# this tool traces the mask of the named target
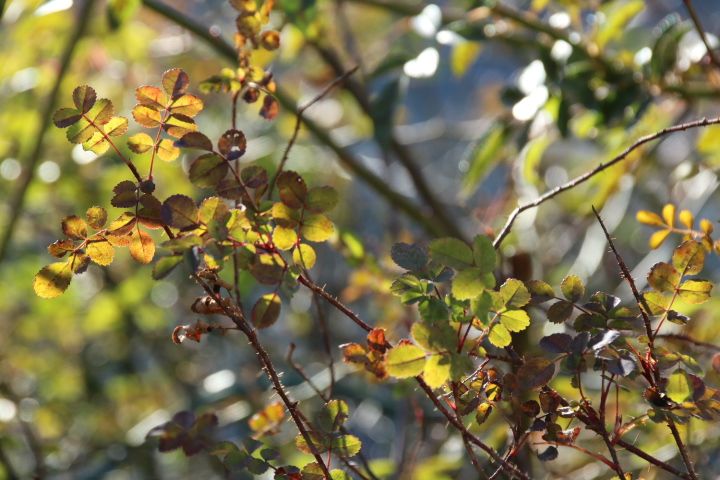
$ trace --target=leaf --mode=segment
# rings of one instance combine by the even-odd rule
[[[194,160],[189,169],[189,178],[192,183],[200,187],[214,187],[227,175],[229,168],[227,161],[221,157],[213,153],[209,153],[201,156]]]
[[[134,232],[131,238],[129,249],[131,256],[140,263],[147,264],[151,262],[154,256],[155,250],[155,244],[151,236],[145,232],[137,228]]]
[[[500,323],[511,332],[519,332],[524,330],[530,325],[530,319],[526,311],[520,310],[511,310],[500,313]]]
[[[518,382],[523,390],[529,390],[541,387],[547,384],[552,378],[555,372],[555,365],[552,361],[539,357],[532,357],[525,360],[524,364],[519,368],[517,374]]]
[[[429,244],[429,249],[431,258],[441,264],[459,270],[472,267],[474,265],[473,252],[470,247],[460,240],[452,237],[447,237],[434,240]]]
[[[694,217],[692,213],[688,210],[682,210],[678,216],[678,218],[682,224],[688,228],[689,229],[693,229],[694,219]]]
[[[284,171],[277,177],[277,185],[280,197],[283,203],[291,208],[298,209],[303,207],[307,194],[307,187],[302,177],[295,172],[291,171]]]
[[[88,233],[87,230],[87,224],[84,220],[77,216],[73,215],[64,218],[61,223],[63,233],[68,237],[73,239],[82,240],[86,238]]]
[[[174,146],[182,148],[194,148],[202,150],[210,151],[214,150],[213,149],[212,143],[209,138],[200,132],[189,132],[184,135],[179,139],[175,141]]]
[[[415,244],[397,243],[391,247],[391,257],[396,265],[410,271],[420,271],[425,267],[429,259],[427,253],[419,246]]]
[[[434,325],[429,325],[418,322],[413,324],[411,330],[411,334],[416,343],[428,351],[433,352],[442,352],[451,351],[457,348],[457,336],[456,332],[449,324],[445,323]]]
[[[61,108],[56,111],[53,116],[53,121],[57,128],[65,128],[76,123],[82,118],[82,114],[78,110],[70,108]]]
[[[468,163],[469,167],[462,181],[462,189],[461,194],[465,197],[469,196],[479,185],[490,171],[491,167],[499,161],[509,130],[506,124],[502,122],[493,122],[489,129],[478,138],[472,145],[464,159]]]
[[[665,204],[662,210],[662,216],[665,222],[669,227],[673,227],[674,225],[675,213],[676,209],[673,204]]]
[[[408,344],[401,344],[387,352],[386,362],[386,366],[388,374],[397,378],[406,378],[416,376],[421,374],[425,366],[425,352],[420,348],[416,346]]]
[[[572,303],[562,300],[551,305],[547,312],[548,320],[554,323],[563,323],[571,317],[574,308]]]
[[[176,138],[180,138],[186,134],[197,130],[197,127],[192,118],[181,114],[173,114],[167,118],[167,119],[163,125],[163,129],[171,136]]]
[[[95,206],[89,208],[86,212],[87,223],[93,228],[97,230],[102,229],[105,224],[107,220],[107,211],[101,207]]]
[[[320,428],[326,432],[335,432],[345,423],[349,416],[349,407],[345,401],[335,399],[328,402],[318,416],[317,423]]]
[[[333,209],[338,202],[338,194],[336,190],[330,186],[312,187],[308,192],[305,201],[305,208],[310,211],[316,213],[322,213]]]
[[[270,95],[266,95],[263,100],[263,105],[259,113],[264,118],[268,120],[272,120],[278,115],[279,111],[279,103],[275,98]]]
[[[262,296],[255,304],[252,309],[251,316],[253,324],[258,328],[266,328],[274,324],[280,316],[281,304],[279,296],[273,292]]]
[[[107,13],[109,22],[112,29],[116,29],[131,20],[141,5],[141,0],[109,0]]]
[[[298,239],[296,231],[292,228],[285,227],[278,224],[273,231],[272,240],[276,247],[282,250],[289,250],[295,246]]]
[[[104,132],[109,136],[118,136],[123,135],[127,132],[128,128],[128,122],[127,118],[118,116],[113,116],[103,127]]]
[[[285,408],[279,400],[268,405],[259,412],[255,413],[248,422],[249,427],[254,433],[254,437],[258,437],[270,433],[274,433],[285,418]]]
[[[198,214],[198,210],[193,200],[186,196],[177,194],[170,197],[164,201],[161,211],[162,220],[168,225],[180,229],[188,229],[193,227],[197,224]]]
[[[86,85],[82,85],[75,88],[72,95],[73,97],[73,102],[75,106],[80,113],[86,113],[90,111],[95,104],[97,97],[95,90],[91,87]]]
[[[610,329],[599,333],[591,338],[588,343],[589,347],[596,352],[609,345],[622,335],[619,331]]]
[[[89,140],[104,125],[109,122],[113,115],[114,108],[111,102],[106,99],[100,99],[84,117],[69,127],[66,133],[68,140],[72,143],[81,144]]]
[[[154,147],[154,140],[148,135],[144,133],[139,133],[129,137],[127,143],[128,147],[133,153],[141,154],[146,152]]]
[[[713,287],[713,283],[705,280],[688,280],[679,285],[678,293],[681,299],[686,302],[692,304],[698,304],[703,303],[709,299],[711,291]]]
[[[547,283],[543,281],[539,280],[530,280],[524,283],[531,295],[532,303],[543,303],[554,298],[555,297],[555,293],[552,287]]]
[[[655,249],[659,248],[662,244],[672,232],[668,229],[662,230],[656,232],[651,236],[649,241],[649,245],[651,249]]]
[[[492,272],[483,272],[481,268],[473,267],[459,272],[452,281],[452,295],[459,300],[466,300],[474,298],[480,295],[484,291],[489,288],[493,288],[495,284],[495,278]]]
[[[42,298],[53,298],[62,294],[68,287],[72,278],[71,263],[69,259],[67,262],[55,262],[42,268],[34,277],[33,286],[36,295]]]
[[[453,45],[451,55],[451,60],[450,64],[453,75],[457,78],[463,77],[478,57],[482,50],[482,45],[474,41],[459,41]]]
[[[183,256],[179,255],[174,255],[170,256],[164,257],[158,260],[153,267],[152,276],[153,279],[158,280],[164,278],[171,273],[173,269],[177,267],[183,260]]]
[[[568,334],[564,333],[555,333],[541,338],[539,344],[540,348],[550,353],[556,354],[570,352],[570,345],[572,341],[572,337]]]
[[[189,77],[182,69],[176,68],[165,71],[162,77],[162,86],[165,91],[173,100],[183,95],[186,91],[189,85]]]
[[[488,335],[488,339],[491,344],[499,348],[505,347],[511,344],[512,338],[510,333],[504,325],[500,324],[495,324]]]
[[[99,265],[104,266],[110,265],[112,263],[114,256],[114,247],[106,240],[104,239],[100,241],[95,241],[88,243],[86,250],[87,254],[93,262]]]
[[[451,361],[450,356],[437,354],[429,356],[423,371],[423,377],[426,383],[432,388],[439,388],[449,380],[451,368]]]
[[[160,88],[153,86],[149,86],[141,86],[137,88],[135,94],[138,104],[146,106],[153,110],[159,111],[165,109],[169,101],[168,97]]]
[[[571,302],[576,302],[584,296],[585,292],[585,287],[581,279],[575,275],[569,275],[565,277],[561,283],[561,291],[566,299]]]
[[[256,189],[265,185],[268,183],[268,175],[265,169],[257,165],[252,165],[244,168],[240,173],[241,180],[247,187]]]
[[[230,161],[238,159],[245,153],[247,146],[247,142],[245,134],[241,130],[231,129],[224,132],[218,141],[218,151]]]
[[[203,101],[199,97],[189,94],[184,94],[173,101],[169,107],[169,111],[175,114],[181,114],[190,117],[195,117],[204,107]]]
[[[652,288],[661,292],[673,292],[680,282],[681,277],[677,270],[672,265],[662,262],[653,265],[648,276],[648,282]]]
[[[156,128],[162,125],[162,117],[161,113],[148,105],[138,104],[132,109],[132,115],[136,122],[140,125],[147,128]]]
[[[178,158],[180,152],[179,148],[175,146],[173,141],[169,139],[163,139],[158,143],[157,150],[157,156],[162,160],[168,162],[172,161]]]
[[[639,210],[636,215],[636,220],[641,223],[648,225],[655,226],[666,226],[665,223],[661,217],[655,213],[649,211],[643,210]]]
[[[301,232],[302,238],[308,241],[315,242],[323,242],[331,238],[335,231],[334,225],[327,217],[322,214],[314,214],[312,215],[308,215],[303,221]]]
[[[482,270],[486,272],[491,272],[495,269],[497,261],[497,253],[490,238],[483,235],[479,235],[474,238],[472,248],[475,265]]]
[[[317,257],[315,250],[309,245],[302,243],[293,251],[293,262],[297,265],[299,265],[306,269],[311,269],[315,265]]]
[[[528,304],[531,298],[529,292],[523,283],[519,280],[510,278],[500,287],[499,292],[506,308],[520,308]]]
[[[701,243],[693,240],[687,240],[675,249],[672,258],[672,263],[676,270],[683,275],[695,275],[701,272],[703,268],[705,259],[705,251]]]

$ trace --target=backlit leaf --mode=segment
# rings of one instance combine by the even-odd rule
[[[189,85],[189,77],[182,69],[176,68],[165,71],[162,78],[162,86],[165,91],[172,99],[176,99],[185,93]]]
[[[512,338],[510,333],[506,327],[501,324],[495,324],[488,335],[488,339],[491,344],[499,348],[505,347],[511,344]]]
[[[130,243],[129,248],[130,253],[133,258],[140,263],[147,264],[151,262],[154,256],[155,250],[155,244],[151,236],[142,230],[136,229],[133,233]]]
[[[659,248],[662,244],[672,232],[666,229],[667,230],[660,230],[652,234],[649,241],[649,245],[651,249],[655,249]]]
[[[529,292],[523,283],[516,279],[510,278],[500,288],[499,292],[503,300],[505,306],[509,309],[513,309],[520,308],[528,304],[531,298]]]
[[[321,214],[315,214],[311,215],[307,215],[303,221],[301,232],[303,239],[312,242],[323,242],[331,238],[335,231],[333,223],[325,216]]]
[[[258,328],[266,328],[274,324],[279,317],[281,306],[281,302],[279,296],[273,293],[262,295],[255,304],[252,309],[251,316],[253,324]]]
[[[149,107],[154,110],[159,111],[164,109],[168,103],[168,97],[160,88],[153,86],[141,86],[136,89],[136,98],[139,104]]]
[[[173,114],[167,119],[163,125],[164,130],[170,135],[176,138],[180,138],[186,134],[197,130],[197,127],[191,117],[180,114]]]
[[[307,193],[305,201],[305,208],[310,211],[316,213],[322,213],[333,209],[338,202],[338,194],[336,190],[329,186],[311,188]]]
[[[317,257],[315,250],[308,244],[302,243],[293,251],[293,262],[298,265],[300,265],[307,269],[311,269],[315,265]]]
[[[162,116],[160,112],[149,106],[141,104],[137,104],[132,111],[132,115],[136,122],[140,125],[147,128],[154,128],[159,127],[162,123]]]
[[[191,228],[197,224],[198,216],[198,210],[193,200],[186,196],[177,194],[170,197],[163,202],[161,213],[162,218],[165,223],[170,226],[181,229]]]
[[[296,172],[290,171],[284,171],[277,177],[277,185],[282,202],[292,208],[298,209],[302,207],[305,201],[307,194],[307,187],[303,179]]]
[[[460,300],[466,300],[474,298],[480,295],[485,289],[494,287],[495,283],[495,279],[493,274],[489,272],[483,272],[481,268],[474,267],[459,271],[452,281],[452,293],[454,297]]]
[[[704,265],[705,255],[705,251],[703,247],[699,242],[692,240],[687,240],[675,249],[672,258],[672,263],[676,270],[683,275],[695,275],[701,272]]]
[[[93,228],[97,230],[101,229],[105,224],[107,220],[107,212],[104,208],[95,206],[88,209],[86,212],[87,223]]]
[[[114,256],[114,248],[107,240],[103,239],[104,240],[90,242],[87,246],[86,251],[91,260],[97,264],[102,266],[106,266],[112,263]]]
[[[183,257],[180,255],[174,255],[170,256],[164,257],[158,260],[153,267],[152,276],[153,279],[158,280],[164,278],[171,273],[173,269],[179,265],[183,261]]]
[[[639,210],[636,215],[636,220],[641,223],[654,226],[665,226],[665,221],[657,214],[649,211],[643,210]]]
[[[479,235],[474,238],[472,248],[474,262],[477,267],[486,272],[492,272],[495,268],[497,260],[497,254],[492,242],[489,237],[483,235]]]
[[[449,355],[444,355],[436,354],[429,357],[425,365],[423,372],[423,377],[426,383],[432,388],[438,388],[450,379],[451,360]]]
[[[129,137],[127,143],[130,150],[137,154],[141,154],[146,152],[154,147],[154,140],[148,135],[144,133],[139,133]]]
[[[75,87],[72,95],[74,104],[80,113],[86,113],[90,111],[95,104],[97,97],[95,90],[91,87],[86,85]]]
[[[190,117],[194,117],[202,110],[204,106],[203,102],[200,98],[190,94],[184,94],[172,102],[169,109],[173,114],[181,114]]]
[[[678,291],[680,298],[684,301],[691,304],[698,304],[703,303],[710,298],[710,293],[713,287],[711,282],[703,280],[687,280],[680,285]]]
[[[420,348],[416,346],[408,344],[401,344],[387,352],[386,363],[387,372],[392,376],[398,378],[406,378],[416,376],[421,374],[425,366],[425,352]]]
[[[78,110],[70,108],[61,108],[56,111],[53,117],[53,121],[55,125],[59,128],[65,128],[77,122],[82,118],[82,114]]]
[[[81,240],[87,237],[87,224],[84,220],[77,216],[73,215],[64,218],[61,223],[63,233],[70,238]]]
[[[281,402],[277,401],[268,405],[262,410],[254,414],[249,420],[248,425],[253,432],[255,437],[261,436],[265,434],[273,432],[277,429],[284,419],[285,415],[285,408]]]
[[[157,155],[161,160],[169,162],[174,160],[178,158],[180,151],[174,144],[172,140],[168,139],[162,139],[158,144],[157,151]]]
[[[192,183],[200,187],[214,187],[227,175],[229,168],[227,161],[221,157],[212,153],[201,155],[201,156],[194,160],[190,166],[189,173],[189,178]]]
[[[680,282],[681,278],[680,274],[672,265],[662,262],[653,265],[648,276],[648,282],[651,287],[661,292],[673,292]]]
[[[429,249],[432,259],[441,264],[459,270],[471,267],[474,265],[473,252],[470,247],[460,240],[455,238],[447,237],[434,240],[429,244]]]
[[[585,287],[581,279],[575,275],[569,275],[565,277],[561,283],[561,290],[564,296],[568,301],[572,302],[576,302],[584,296],[585,292]]]
[[[56,262],[42,268],[34,277],[33,287],[36,295],[42,298],[53,298],[62,294],[68,287],[72,278],[72,271],[70,261],[66,262]]]

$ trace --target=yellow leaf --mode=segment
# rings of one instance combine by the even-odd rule
[[[147,264],[151,262],[154,256],[155,250],[155,244],[151,237],[145,232],[139,229],[132,233],[129,249],[132,257],[137,261],[144,264]]]
[[[278,249],[285,250],[289,250],[296,244],[297,240],[297,234],[294,229],[281,226],[276,226],[273,233],[273,242]]]
[[[36,295],[42,298],[53,298],[58,296],[64,292],[68,287],[72,278],[72,271],[70,261],[66,262],[59,262],[53,263],[41,269],[34,278],[33,287]]]
[[[114,248],[107,240],[103,239],[104,240],[89,243],[87,247],[86,251],[91,260],[97,264],[102,266],[106,266],[112,263],[114,256]]]
[[[660,216],[655,213],[649,211],[643,210],[639,210],[636,215],[636,220],[641,223],[649,225],[658,226],[664,226],[665,224]]]
[[[180,153],[180,149],[174,146],[173,141],[169,139],[164,139],[159,142],[157,150],[157,155],[161,160],[169,162],[177,159]]]
[[[680,213],[678,219],[679,217],[680,222],[684,225],[689,229],[693,229],[694,218],[693,214],[688,210],[682,210]]]
[[[476,42],[466,41],[461,41],[454,45],[451,54],[451,70],[454,76],[459,78],[465,75],[465,74],[478,57],[482,49],[480,44]]]
[[[672,227],[674,226],[675,210],[675,206],[672,204],[666,204],[663,208],[662,213],[663,219],[664,217],[665,222],[668,226]]]
[[[649,245],[651,249],[655,249],[659,248],[668,236],[670,235],[671,231],[669,230],[661,230],[654,233],[651,237],[649,241]]]
[[[296,264],[301,265],[306,269],[312,269],[316,262],[316,252],[310,245],[306,244],[300,244],[293,252],[293,260]]]

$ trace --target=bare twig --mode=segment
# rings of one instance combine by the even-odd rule
[[[629,443],[624,440],[616,438],[614,439],[614,443],[624,448],[628,451],[654,465],[678,477],[685,479],[690,479],[689,475],[683,473],[678,470],[667,463],[662,461]]]
[[[697,480],[697,475],[692,464],[692,460],[690,458],[686,447],[672,418],[668,418],[667,423],[670,429],[674,439],[677,445],[686,468],[689,476],[691,480]]]
[[[548,191],[534,200],[523,204],[514,209],[508,218],[505,224],[494,240],[493,244],[496,249],[500,247],[501,243],[510,232],[513,225],[519,214],[525,211],[536,207],[560,194],[577,186],[585,182],[599,173],[616,164],[622,161],[632,152],[641,146],[669,134],[673,133],[720,123],[720,117],[714,117],[712,118],[705,118],[665,128],[655,133],[644,136],[637,140],[618,155],[606,162],[601,163],[591,170],[563,184]]]
[[[75,27],[70,37],[60,60],[60,67],[55,76],[55,81],[45,103],[45,107],[41,113],[39,127],[33,138],[34,147],[24,166],[23,172],[17,183],[18,187],[8,204],[7,209],[9,217],[0,234],[0,264],[5,257],[14,233],[16,224],[22,212],[26,194],[34,178],[36,167],[44,148],[44,138],[51,123],[53,111],[56,105],[62,82],[70,68],[71,61],[79,42],[84,35],[90,20],[93,16],[91,12],[95,0],[87,0],[81,4],[77,14]]]
[[[711,343],[698,340],[688,335],[680,334],[660,334],[655,336],[655,338],[665,338],[670,340],[674,340],[689,343],[701,347],[706,348],[711,350],[720,351],[720,346]]]
[[[706,48],[708,55],[715,67],[720,68],[720,59],[717,54],[711,46],[708,39],[699,17],[693,5],[691,0],[682,0],[689,14],[697,32]]]
[[[271,197],[278,177],[282,171],[288,159],[290,151],[294,145],[298,137],[303,120],[304,112],[324,97],[335,87],[344,81],[358,70],[358,65],[343,73],[336,78],[322,91],[312,99],[297,110],[296,115],[296,122],[292,136],[285,149],[277,170],[270,183],[267,196]]]

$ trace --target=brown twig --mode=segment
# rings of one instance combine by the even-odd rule
[[[697,476],[686,448],[673,419],[668,417],[667,423],[670,430],[677,445],[686,468],[690,479],[693,480],[697,480]]]
[[[316,96],[297,110],[296,115],[296,121],[293,133],[290,140],[287,144],[277,170],[270,183],[267,195],[268,199],[272,196],[276,183],[278,177],[283,170],[286,163],[289,157],[290,151],[294,145],[298,137],[303,120],[303,116],[306,110],[310,108],[328,94],[331,90],[344,81],[358,70],[360,66],[356,66],[342,73],[329,84]]]
[[[678,477],[685,479],[690,479],[689,475],[681,472],[665,462],[662,461],[629,443],[624,440],[617,438],[613,440],[615,444],[624,448],[628,451],[654,465]]]
[[[711,343],[698,340],[690,336],[682,334],[660,334],[655,336],[655,338],[663,338],[685,342],[701,347],[717,351],[720,351],[720,346]]]
[[[689,14],[697,32],[706,48],[708,55],[715,67],[720,68],[720,59],[709,43],[707,36],[699,17],[693,5],[691,0],[682,0]]]
[[[606,162],[601,163],[591,170],[561,185],[550,190],[538,197],[534,200],[523,204],[515,208],[494,240],[493,244],[496,249],[499,248],[504,239],[510,232],[515,221],[520,214],[525,211],[536,207],[560,194],[577,186],[585,182],[599,173],[616,164],[622,161],[632,152],[641,146],[669,134],[673,133],[720,123],[720,117],[714,117],[712,118],[705,118],[665,128],[657,132],[641,137],[628,147],[621,153],[610,160]]]

